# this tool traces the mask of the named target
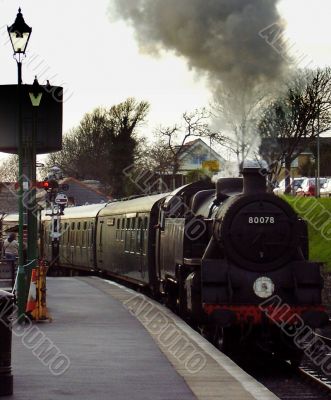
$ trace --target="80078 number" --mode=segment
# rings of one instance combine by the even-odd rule
[[[275,218],[273,217],[265,216],[262,216],[258,217],[249,217],[248,219],[248,223],[251,224],[274,224],[275,222]]]

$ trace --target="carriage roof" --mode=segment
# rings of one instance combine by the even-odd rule
[[[152,195],[140,197],[137,198],[108,203],[106,207],[101,210],[99,214],[101,216],[113,215],[130,213],[135,212],[150,212],[153,207],[158,201],[167,196],[167,194],[162,194]]]

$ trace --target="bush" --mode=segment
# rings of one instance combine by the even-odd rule
[[[331,198],[299,197],[284,196],[284,198],[302,218],[306,220],[308,224],[309,244],[309,253],[311,261],[317,261],[325,263],[327,270],[331,271]]]

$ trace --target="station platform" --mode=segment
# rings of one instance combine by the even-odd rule
[[[104,400],[171,400],[262,399],[278,399],[271,392],[243,371],[169,310],[146,297],[114,283],[95,277],[74,277],[70,278],[47,278],[47,302],[52,321],[23,326],[21,331],[16,329],[13,333],[12,362],[14,379],[14,395],[2,398],[16,400],[60,400],[69,399],[90,400],[95,399]]]

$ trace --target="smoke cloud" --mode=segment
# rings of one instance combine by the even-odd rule
[[[276,7],[278,0],[112,0],[112,15],[127,21],[134,27],[139,44],[142,50],[154,54],[162,50],[169,50],[186,59],[190,67],[207,74],[213,87],[221,82],[231,87],[237,82],[244,82],[252,86],[261,82],[271,82],[277,80],[282,73],[286,64],[284,57],[259,36],[259,31],[272,24],[276,23],[282,33],[282,23]]]

